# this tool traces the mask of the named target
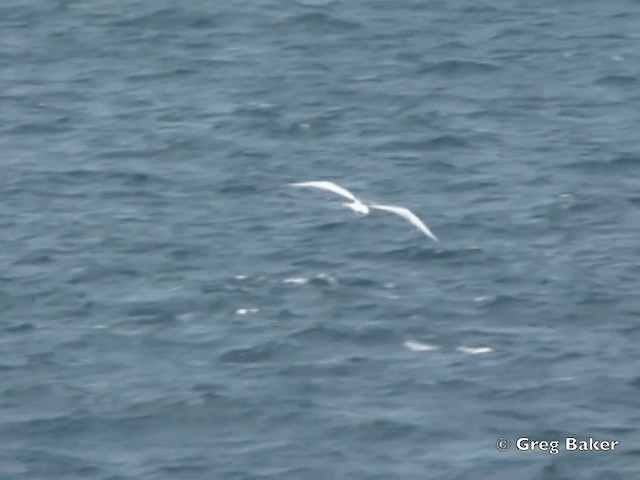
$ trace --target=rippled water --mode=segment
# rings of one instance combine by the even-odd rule
[[[540,2],[403,1],[191,2],[43,2],[10,0],[0,4],[0,222],[2,229],[0,288],[0,472],[5,479],[476,479],[627,479],[639,475],[640,222],[640,6],[632,1]],[[400,218],[380,212],[360,219],[327,194],[288,188],[287,182],[333,179],[366,199],[408,206],[425,220],[442,242],[432,243]],[[613,452],[518,451],[517,438],[563,442],[567,436],[620,441]],[[497,451],[497,438],[510,438],[510,452]]]

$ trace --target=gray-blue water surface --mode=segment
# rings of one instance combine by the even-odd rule
[[[6,0],[0,5],[0,245],[0,476],[4,479],[381,479],[628,479],[640,476],[640,294],[640,4],[632,1],[321,1],[40,1]],[[399,217],[381,212],[358,218],[331,195],[287,187],[290,181],[332,179],[368,199],[408,206],[421,216],[442,241],[433,243]],[[614,451],[564,451],[567,436],[619,442]],[[518,450],[519,437],[563,443],[558,453]],[[512,448],[504,454],[495,447],[498,437],[509,437]]]

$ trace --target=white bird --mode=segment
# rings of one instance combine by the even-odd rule
[[[369,214],[371,209],[390,212],[400,216],[409,222],[434,241],[438,242],[439,240],[423,222],[415,214],[405,207],[379,204],[373,204],[367,205],[346,189],[330,181],[309,181],[305,182],[290,183],[290,185],[296,187],[309,187],[329,191],[346,198],[351,202],[342,203],[358,214],[363,216]]]
[[[371,204],[369,208],[394,213],[402,217],[408,221],[416,227],[427,236],[433,240],[439,243],[439,240],[431,231],[421,220],[421,219],[408,209],[404,207],[388,205],[375,204]]]
[[[329,191],[348,199],[350,202],[343,203],[343,205],[349,207],[356,213],[360,215],[367,215],[369,212],[369,208],[360,200],[348,190],[330,181],[309,181],[305,182],[290,183],[290,186],[299,187],[309,187]]]

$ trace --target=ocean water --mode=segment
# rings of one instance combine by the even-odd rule
[[[0,307],[0,479],[218,479],[222,480],[431,479],[627,479],[640,477],[640,18],[640,4],[629,0],[566,2],[439,0],[169,2],[146,0],[88,2],[5,0],[0,6]],[[330,194],[287,187],[291,181],[331,179],[369,200],[405,205],[420,215],[442,241],[432,243],[401,218],[381,212],[358,218]],[[614,451],[566,451],[565,438],[619,441]],[[561,444],[558,452],[518,449],[522,437]],[[509,439],[511,448],[503,453],[495,446],[501,436]]]

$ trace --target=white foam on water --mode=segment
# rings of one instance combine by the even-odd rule
[[[489,347],[459,347],[456,351],[473,355],[484,354],[493,352],[493,349]]]
[[[301,285],[305,284],[309,282],[309,279],[304,277],[289,277],[291,278],[287,278],[282,281],[283,284],[292,284]]]
[[[425,343],[413,340],[407,340],[402,344],[409,350],[417,352],[421,352],[437,350],[439,347],[435,345]]]
[[[473,299],[474,301],[480,303],[480,302],[484,302],[492,298],[491,296],[478,296]]]

